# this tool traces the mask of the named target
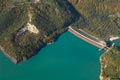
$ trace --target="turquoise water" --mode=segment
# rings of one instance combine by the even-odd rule
[[[68,32],[67,32],[60,36],[59,38],[55,43],[47,46],[40,51],[39,54],[38,54],[27,61],[21,63],[16,65],[14,64],[10,61],[0,52],[0,80],[99,80],[100,68],[99,57],[103,53],[97,50],[99,49],[89,44],[78,38],[72,34]]]

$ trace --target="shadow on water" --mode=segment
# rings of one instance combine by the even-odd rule
[[[113,43],[115,47],[120,50],[120,39],[118,39],[116,40],[110,41],[106,41],[108,47],[112,46]]]
[[[66,12],[68,8],[69,11],[70,9],[70,13],[67,15],[69,16],[69,14],[72,14],[72,15],[69,19],[64,22],[63,28],[65,28],[64,31],[67,32],[67,27],[71,25],[77,21],[78,21],[81,15],[80,14],[69,1],[65,0],[60,1],[62,0],[55,0],[59,6],[63,9],[65,9]],[[63,33],[59,34],[55,37],[55,41],[58,41],[56,40],[60,37],[58,36],[62,36],[60,35]],[[67,17],[67,16],[66,15],[66,17]]]

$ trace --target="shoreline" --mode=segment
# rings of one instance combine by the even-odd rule
[[[100,66],[101,64],[100,73],[100,77],[99,75],[100,80],[108,80],[102,76],[103,70],[104,67],[102,62],[103,60],[102,61],[102,56],[112,49],[114,46],[114,44],[112,44],[112,46],[103,53],[100,57]]]
[[[25,60],[21,60],[19,61],[13,57],[8,54],[7,53],[1,45],[0,46],[0,50],[9,60],[15,64],[17,64],[23,61]],[[52,42],[49,42],[43,45],[42,48],[48,45],[50,45],[54,43],[61,34],[67,31],[67,27],[66,29],[54,38],[56,39]],[[38,53],[34,52],[36,53],[27,58],[27,60]],[[38,50],[39,51],[41,48],[38,49]]]
[[[100,80],[104,80],[104,77],[102,75],[103,71],[102,67],[103,69],[102,62],[102,56],[106,53],[103,53],[100,57],[100,65],[101,65],[100,69],[100,73],[99,78]]]
[[[21,60],[19,61],[13,57],[8,54],[7,53],[1,45],[0,44],[0,49],[1,51],[9,60],[15,64],[17,64],[23,61],[25,60]],[[59,33],[59,35],[58,35],[53,39],[56,39],[52,42],[49,42],[45,44],[40,48],[36,51],[38,51],[42,49],[41,48],[45,47],[45,46],[53,44],[61,34],[67,31],[67,28],[65,28],[63,32]],[[31,55],[31,56],[26,59],[27,60],[33,56],[37,54],[36,52],[35,53]]]
[[[0,44],[0,49],[5,56],[11,61],[15,64],[19,63],[18,62],[15,58],[11,57],[10,55],[6,53],[2,46]]]

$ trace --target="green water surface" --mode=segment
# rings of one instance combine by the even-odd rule
[[[99,49],[89,44],[78,38],[69,32],[67,32],[60,36],[59,39],[53,44],[49,45],[44,48],[35,56],[28,60],[24,62],[22,62],[16,65],[14,64],[1,53],[3,52],[0,52],[0,80],[99,80],[100,68],[100,64],[99,59],[100,55],[104,52],[97,50]]]

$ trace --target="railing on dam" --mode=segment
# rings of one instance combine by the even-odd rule
[[[101,40],[100,40],[97,38],[85,32],[81,29],[73,29],[70,25],[68,31],[72,33],[78,37],[91,44],[101,49],[102,49],[107,47],[105,42]]]

